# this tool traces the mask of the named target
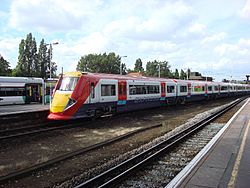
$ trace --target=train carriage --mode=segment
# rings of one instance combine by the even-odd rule
[[[42,93],[43,83],[44,85],[43,79],[39,78],[35,78],[17,77],[0,77],[0,105],[19,104],[27,104],[33,102],[42,102]]]
[[[171,104],[185,103],[185,102],[211,99],[221,97],[228,97],[231,91],[236,92],[246,93],[246,89],[240,85],[236,85],[230,88],[228,83],[206,82],[200,81],[178,80],[174,80],[162,78],[134,77],[125,75],[116,75],[106,74],[90,73],[72,72],[61,75],[56,85],[50,110],[49,119],[54,119],[61,120],[87,117],[100,116],[104,114],[109,114],[118,113],[141,109],[149,108]],[[239,88],[237,91],[231,88]]]

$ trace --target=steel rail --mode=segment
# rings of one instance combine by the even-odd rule
[[[45,125],[41,126],[32,126],[20,128],[13,129],[2,131],[0,131],[0,141],[5,139],[16,138],[24,136],[33,135],[35,134],[47,132],[55,130],[66,129],[72,128],[78,126],[77,124],[67,125],[64,124],[68,123],[70,122],[49,122]],[[54,125],[57,124],[57,126]]]
[[[197,131],[217,118],[238,104],[243,101],[245,97],[235,101],[235,102],[228,106],[222,109],[218,112],[204,119],[190,127],[189,127],[170,137],[166,140],[144,151],[121,163],[116,166],[111,168],[104,172],[76,186],[76,188],[85,187],[110,187],[125,178],[126,175],[133,173],[137,169],[143,168],[145,164],[158,157],[165,153],[181,141]]]
[[[162,126],[162,124],[158,124],[156,125],[139,129],[125,134],[103,142],[95,144],[91,146],[83,148],[70,152],[67,153],[54,158],[42,163],[37,164],[21,170],[16,171],[0,177],[0,183],[5,183],[11,180],[15,180],[29,175],[40,170],[48,168],[51,166],[63,161],[70,159],[76,156],[84,154],[90,151],[92,151],[111,144],[139,133],[145,131],[156,128]]]

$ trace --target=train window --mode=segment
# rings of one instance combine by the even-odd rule
[[[130,85],[129,88],[129,94],[132,95],[136,95],[151,94],[159,94],[160,90],[159,92],[159,85]]]
[[[148,88],[149,95],[150,94],[158,94],[159,92],[159,86],[157,85],[151,85],[147,86]]]
[[[225,91],[229,89],[228,88],[227,86],[221,86],[221,91]]]
[[[218,86],[214,86],[214,90],[217,91],[219,91],[219,87]]]
[[[187,86],[180,86],[180,92],[187,92]]]
[[[212,86],[208,86],[208,91],[212,91]]]
[[[64,91],[73,91],[77,83],[77,81],[80,79],[77,77],[64,77],[62,80],[62,82],[60,86],[59,90]]]
[[[108,84],[104,84],[102,85],[101,86],[101,96],[115,96],[116,94],[115,85]]]
[[[194,86],[193,91],[196,92],[201,92],[205,90],[205,87],[203,86]]]
[[[175,86],[167,86],[167,93],[175,93]]]
[[[187,86],[180,86],[180,92],[187,92]]]
[[[24,94],[24,88],[12,87],[3,87],[1,88],[0,89],[0,96],[23,96]]]

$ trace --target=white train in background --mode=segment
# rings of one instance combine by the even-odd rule
[[[43,90],[44,86],[44,80],[41,78],[18,77],[0,77],[0,105],[19,104],[40,103],[42,103]]]

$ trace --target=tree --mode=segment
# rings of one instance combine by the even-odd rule
[[[122,66],[122,70],[123,74],[126,73],[126,68],[125,64],[121,64],[121,57],[116,55],[114,52],[112,52],[107,55],[106,53],[100,54],[89,54],[81,57],[79,61],[78,60],[77,68],[75,68],[79,71],[90,72],[102,73],[119,74],[120,72],[120,66]]]
[[[128,73],[130,73],[134,72],[134,70],[129,68],[125,71]]]
[[[158,63],[155,59],[153,62],[149,61],[148,63],[147,61],[146,68],[146,75],[148,76],[157,77],[159,73],[158,68]]]
[[[174,76],[175,79],[179,79],[180,76],[179,73],[178,69],[175,69]]]
[[[13,72],[13,76],[25,76],[26,72],[26,63],[25,48],[25,41],[26,40],[22,39],[19,45],[19,51],[18,62],[16,67],[14,71]]]
[[[190,75],[191,71],[188,67],[187,72],[186,76],[188,80],[189,79],[191,74]],[[201,74],[200,75],[201,77]]]
[[[40,43],[39,49],[38,52],[38,63],[39,69],[38,73],[40,74],[39,77],[44,78],[46,78],[46,72],[48,68],[48,64],[49,58],[47,55],[47,49],[46,45],[44,41],[44,39],[42,39]]]
[[[39,70],[38,65],[37,48],[35,38],[32,38],[32,34],[30,33],[29,33],[26,38],[26,40],[22,39],[20,44],[19,45],[19,49],[18,64],[17,64],[15,72],[16,76],[28,76],[28,77],[37,75],[37,71]]]
[[[144,68],[143,68],[141,59],[139,58],[138,58],[135,63],[134,71],[136,72],[143,73],[144,72]]]
[[[34,38],[32,38],[32,34],[30,32],[27,36],[25,43],[25,50],[24,50],[26,58],[26,74],[24,75],[29,76],[33,76],[35,71],[34,68],[38,66],[35,65],[36,62],[35,61],[36,56],[35,58],[36,50],[37,50],[36,47],[36,43]]]
[[[181,69],[180,75],[180,79],[184,80],[184,79],[188,78],[185,76],[187,76],[185,72]]]
[[[160,68],[160,77],[168,78],[172,78],[173,76],[170,70],[170,64],[169,66],[168,61],[161,61],[163,62],[159,62]]]
[[[19,45],[19,51],[18,62],[16,67],[13,71],[13,75],[16,76],[25,76],[29,77],[33,76],[37,77],[46,78],[47,76],[47,72],[50,72],[50,57],[52,57],[51,51],[50,48],[47,52],[47,48],[44,39],[41,40],[40,45],[38,51],[37,48],[37,44],[35,38],[33,38],[31,33],[29,33],[26,38],[27,39],[22,39]],[[52,77],[56,77],[57,64],[56,66],[55,62],[51,62],[51,69]]]
[[[170,70],[170,66],[167,61],[159,61],[155,60],[152,62],[147,62],[146,67],[146,75],[149,76],[155,77],[159,77],[159,71],[160,73],[160,77],[165,77],[165,78],[169,77],[168,78],[172,77],[172,74]]]
[[[10,66],[8,61],[6,60],[0,55],[0,76],[7,76],[11,75],[11,71]]]

